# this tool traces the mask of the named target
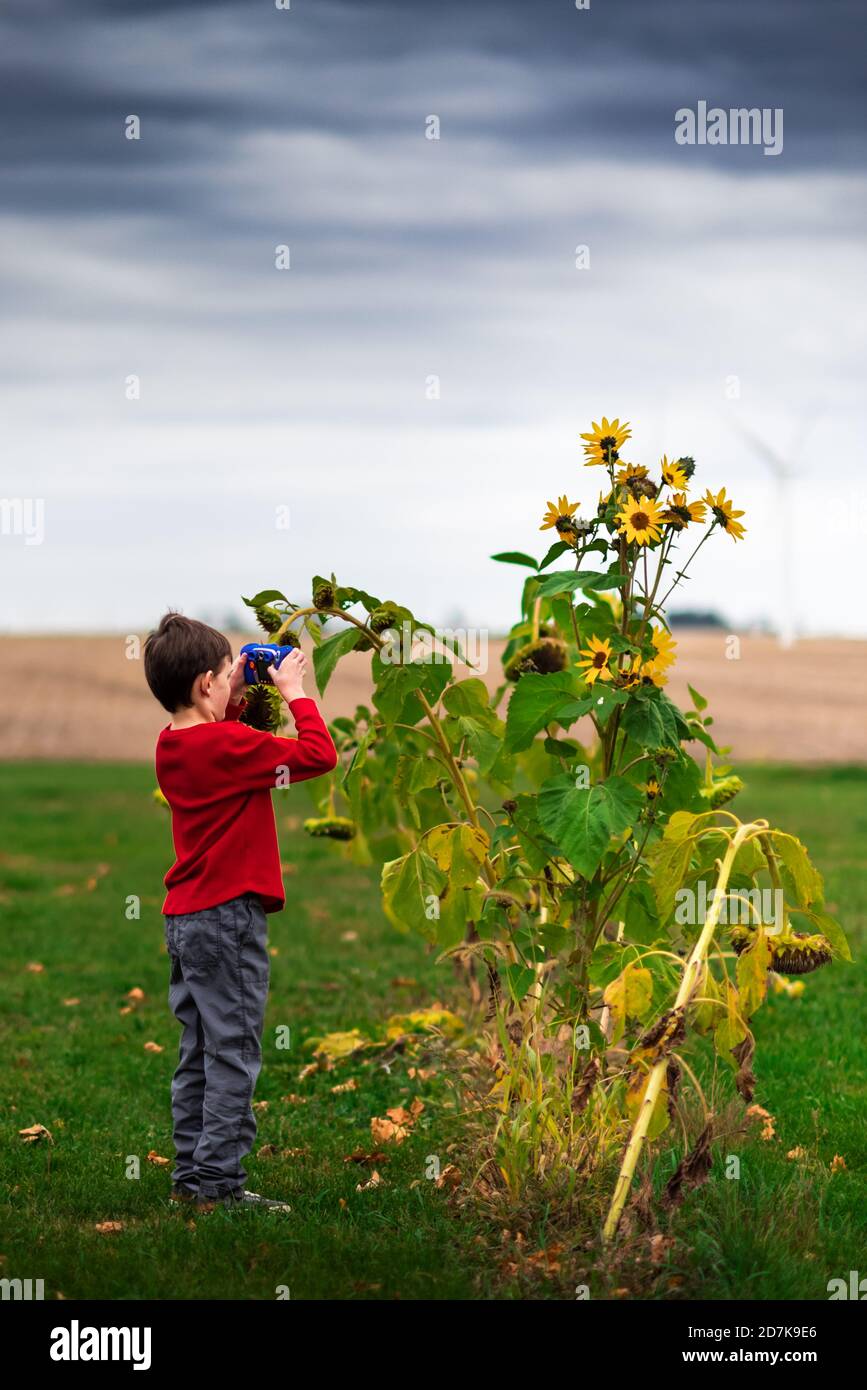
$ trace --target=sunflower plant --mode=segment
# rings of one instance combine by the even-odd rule
[[[544,1052],[546,1083],[566,1096],[562,1123],[540,1134],[536,1171],[571,1162],[595,1133],[598,1147],[627,1141],[605,1233],[615,1233],[642,1148],[669,1125],[691,1067],[680,1060],[686,1047],[704,1035],[732,1069],[734,1084],[747,1102],[754,1092],[752,1018],[773,979],[850,958],[843,930],[824,908],[821,878],[798,839],[757,820],[743,825],[730,808],[742,785],[714,740],[706,699],[690,687],[691,708],[681,710],[665,692],[677,648],[664,613],[668,599],[711,536],[741,541],[746,530],[725,489],[694,494],[697,465],[692,457],[663,458],[654,469],[624,459],[631,427],[605,417],[582,436],[586,464],[604,479],[596,502],[584,510],[565,493],[547,505],[539,529],[553,534],[542,558],[510,550],[492,558],[525,569],[518,616],[502,651],[503,679],[494,691],[465,662],[460,645],[395,602],[317,575],[308,604],[297,604],[275,589],[245,599],[273,641],[311,639],[316,680],[323,694],[338,662],[353,652],[370,652],[371,699],[330,725],[341,759],[321,792],[308,832],[342,843],[341,852],[380,870],[383,910],[398,930],[418,932],[465,971],[476,1001],[487,987],[487,1012],[505,1041],[518,1035],[536,1081]],[[503,1073],[494,1103],[513,1107],[522,1088]],[[257,717],[268,718],[271,708],[254,692]]]

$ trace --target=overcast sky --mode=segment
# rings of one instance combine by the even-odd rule
[[[864,462],[865,109],[862,5],[854,0],[758,0],[731,6],[704,0],[595,0],[582,12],[569,0],[295,1],[283,12],[269,0],[5,0],[0,13],[0,469],[0,497],[44,499],[44,542],[0,534],[0,628],[145,630],[168,605],[215,619],[240,606],[238,595],[273,585],[302,598],[314,570],[409,604],[422,618],[504,627],[515,615],[520,574],[487,559],[496,549],[544,549],[538,526],[547,500],[563,493],[592,509],[601,477],[583,466],[578,434],[604,413],[632,421],[628,460],[653,465],[663,452],[697,457],[696,486],[725,486],[747,513],[745,542],[714,537],[678,606],[718,607],[733,625],[780,617],[782,533],[790,531],[794,560],[791,600],[802,631],[867,635],[863,561],[867,508]],[[675,111],[699,104],[783,109],[784,149],[675,143]],[[789,523],[777,483],[744,429],[782,455],[794,470]],[[276,246],[289,245],[291,269],[275,269]],[[125,139],[127,116],[140,117],[141,139]],[[440,140],[424,137],[429,116],[440,118]],[[589,268],[576,269],[576,246],[589,246]],[[129,376],[140,378],[140,400],[125,398]],[[428,399],[426,382],[439,376],[440,400]]]

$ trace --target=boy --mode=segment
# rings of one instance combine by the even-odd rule
[[[198,1211],[212,1211],[217,1204],[289,1211],[288,1205],[245,1190],[242,1159],[252,1148],[257,1126],[250,1103],[261,1066],[261,1045],[270,969],[265,915],[283,908],[285,898],[270,790],[278,785],[323,774],[337,766],[336,749],[314,700],[303,693],[307,659],[297,650],[268,673],[294,717],[298,738],[283,738],[239,724],[244,684],[242,657],[233,660],[227,638],[206,625],[169,611],[145,643],[145,673],[151,691],[173,717],[159,735],[156,751],[157,780],[171,810],[176,861],[165,877],[165,935],[171,963],[169,1003],[182,1028],[178,1066],[172,1081],[173,1132],[176,1154],[171,1200],[194,1203]]]

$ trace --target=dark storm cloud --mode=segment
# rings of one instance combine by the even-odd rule
[[[265,0],[48,0],[35,13],[30,0],[12,0],[0,20],[0,161],[6,173],[6,202],[20,209],[184,208],[185,198],[173,175],[186,165],[204,175],[220,160],[219,142],[262,131],[311,131],[359,140],[414,134],[427,111],[439,113],[452,140],[492,140],[505,158],[538,149],[586,157],[708,160],[709,150],[679,148],[673,141],[674,110],[704,97],[711,105],[785,108],[785,164],[852,165],[864,152],[864,89],[858,36],[864,22],[860,0],[757,0],[736,4],[697,3],[691,0],[591,0],[591,10],[579,13],[565,0],[439,0],[439,4],[386,0],[373,4],[297,0],[289,13],[279,13]],[[767,172],[754,149],[733,147],[712,155],[742,173]],[[146,122],[147,137],[132,151],[117,134],[130,111]]]

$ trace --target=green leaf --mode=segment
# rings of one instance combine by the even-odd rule
[[[772,955],[770,942],[764,930],[756,930],[749,945],[737,958],[736,973],[740,1011],[746,1019],[751,1017],[764,1001],[767,992],[768,972]]]
[[[478,919],[481,914],[485,888],[480,879],[481,868],[490,846],[489,838],[483,830],[465,824],[456,827],[437,826],[426,834],[422,842],[425,852],[429,853],[445,876],[446,886],[439,896],[439,914],[436,924],[436,941],[445,948],[458,944],[464,937],[467,923]]]
[[[557,541],[551,547],[543,559],[539,564],[538,568],[540,571],[544,569],[557,558],[570,548],[567,542]]]
[[[694,705],[696,709],[700,712],[707,708],[708,700],[702,696],[688,683],[688,689]]]
[[[340,657],[353,649],[362,635],[358,629],[353,626],[323,641],[313,654],[313,660],[315,676],[320,695],[324,695],[328,683]]]
[[[559,846],[577,872],[590,878],[601,863],[612,836],[620,836],[632,827],[643,809],[644,801],[637,789],[621,777],[613,777],[589,787],[576,787],[573,777],[561,775],[543,784],[539,796],[539,818],[543,827]]]
[[[495,561],[526,566],[536,571],[538,567],[537,562],[534,558],[523,552],[502,552],[489,557]]]
[[[558,672],[546,675],[532,672],[524,675],[517,682],[508,706],[506,725],[506,748],[513,752],[528,748],[539,731],[556,718],[560,709],[574,703],[580,689],[575,676],[569,672]]]
[[[814,910],[810,911],[804,910],[805,914],[815,926],[827,939],[835,956],[847,962],[852,963],[853,959],[850,947],[843,928],[835,918],[826,912]]]
[[[410,929],[419,931],[430,940],[436,940],[439,911],[439,899],[448,881],[447,876],[439,867],[434,858],[418,847],[398,860],[390,861],[383,865],[381,877],[383,908],[388,919],[401,930]]]
[[[789,885],[793,890],[793,897],[800,907],[810,908],[816,903],[822,904],[824,896],[823,878],[811,863],[805,846],[794,836],[778,831],[770,831],[773,847],[782,862],[785,871],[783,877],[789,879]]]
[[[632,697],[625,707],[621,716],[621,728],[643,749],[657,749],[664,746],[670,741],[667,735],[664,718],[657,702],[642,695],[637,695]]]
[[[535,971],[530,967],[519,964],[512,964],[499,967],[499,973],[506,983],[511,998],[516,1002],[523,1000],[536,979]]]
[[[578,589],[605,590],[622,586],[628,579],[629,575],[580,570],[578,571],[559,571],[551,573],[542,580],[539,586],[539,594],[543,597],[552,597],[560,594],[571,593]]]
[[[680,887],[688,871],[694,847],[693,841],[689,837],[697,816],[689,812],[677,811],[669,818],[662,840],[656,844],[650,854],[653,890],[662,924],[667,924],[674,911],[676,892]]]
[[[261,591],[252,598],[246,598],[242,596],[242,600],[246,605],[254,608],[269,604],[276,600],[281,600],[289,604],[289,601],[282,592],[274,589]]]

